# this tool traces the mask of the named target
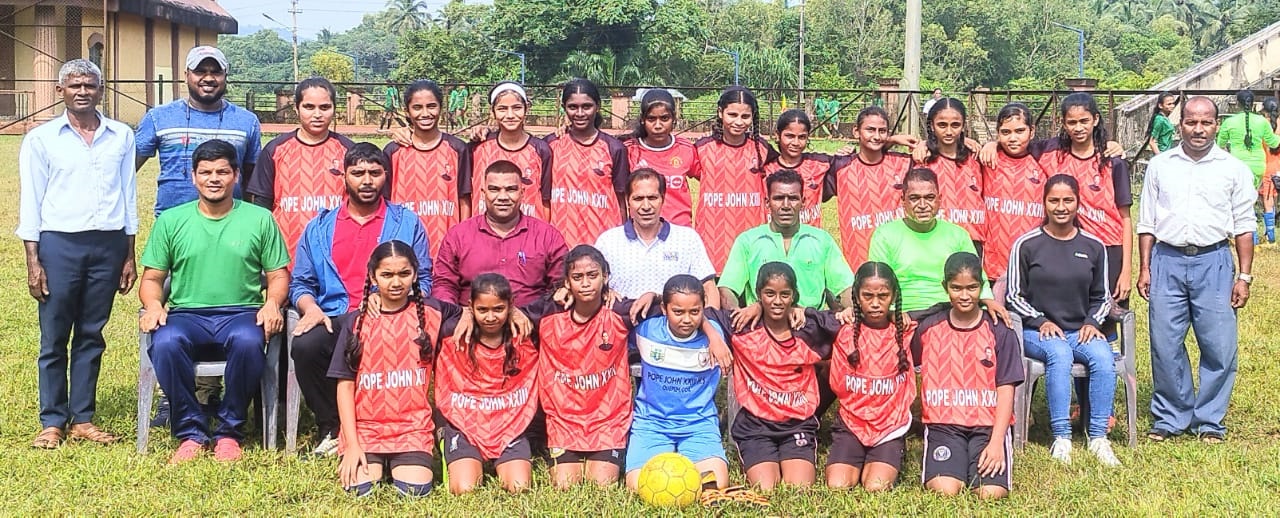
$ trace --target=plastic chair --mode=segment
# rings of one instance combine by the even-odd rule
[[[298,434],[301,398],[300,388],[296,376],[295,364],[291,354],[294,338],[293,331],[295,330],[300,317],[297,311],[292,307],[287,310],[285,332],[285,349],[283,353],[287,359],[287,369],[285,399],[285,451],[290,454],[296,451]]]
[[[282,337],[278,334],[267,341],[265,350],[266,358],[261,383],[261,394],[260,411],[263,444],[270,449],[276,449],[279,418],[279,368],[283,342]],[[149,354],[152,337],[151,332],[139,332],[139,363],[137,429],[137,452],[141,454],[146,452],[150,429],[150,416],[157,379]],[[223,376],[225,371],[225,360],[219,360],[212,356],[198,360],[195,364],[195,376]],[[292,381],[292,368],[289,372]]]
[[[1128,442],[1130,448],[1137,448],[1137,406],[1136,351],[1136,317],[1132,311],[1125,310],[1123,314],[1111,319],[1118,322],[1120,354],[1115,360],[1115,370],[1124,385]],[[1022,450],[1027,440],[1028,422],[1035,385],[1045,373],[1045,363],[1029,358],[1024,355],[1024,365],[1026,372],[1025,382],[1019,387],[1015,399],[1014,445],[1016,450]],[[1088,370],[1086,365],[1074,362],[1071,371],[1072,378],[1088,378]],[[1023,343],[1021,320],[1012,314],[1015,329],[1021,349]],[[1083,409],[1081,415],[1085,419]]]

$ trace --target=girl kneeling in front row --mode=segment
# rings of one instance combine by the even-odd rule
[[[981,262],[974,253],[960,252],[950,256],[945,263],[943,283],[950,300],[950,307],[923,319],[912,341],[911,350],[921,374],[922,414],[925,430],[922,480],[929,489],[948,495],[956,495],[970,487],[982,498],[1004,498],[1011,488],[1012,451],[1010,430],[1015,387],[1023,382],[1025,375],[1016,335],[1007,326],[992,319],[981,307],[979,301],[983,281]]]

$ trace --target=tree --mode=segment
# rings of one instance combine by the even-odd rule
[[[433,21],[426,0],[387,0],[387,12],[391,14],[391,22],[389,28],[397,34],[404,34],[409,31],[421,29]]]
[[[354,78],[354,63],[352,59],[336,52],[332,49],[326,48],[312,55],[309,61],[311,70],[315,75],[326,78],[335,83],[351,82]]]

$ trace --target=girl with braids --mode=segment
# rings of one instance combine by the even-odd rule
[[[688,179],[701,177],[700,164],[696,149],[691,141],[673,135],[677,117],[675,98],[665,89],[653,88],[646,91],[641,100],[639,120],[630,137],[624,141],[632,169],[651,168],[666,178],[667,186],[661,217],[670,223],[687,227],[692,225],[692,201]]]
[[[922,481],[929,490],[953,497],[970,488],[982,499],[998,499],[1007,496],[1011,487],[1012,449],[1010,429],[1013,419],[1015,387],[1023,382],[1025,375],[1017,338],[1013,331],[982,310],[979,298],[984,285],[980,260],[971,252],[958,252],[946,258],[942,282],[951,303],[921,321],[911,341],[911,356],[920,374],[921,416],[925,425]]]
[[[648,293],[636,301],[622,300],[607,308],[609,265],[598,250],[588,245],[580,245],[569,251],[565,259],[565,286],[572,300],[569,310],[551,300],[543,300],[536,311],[547,316],[540,320],[539,339],[541,346],[537,374],[541,406],[545,413],[551,482],[557,489],[567,489],[585,479],[604,486],[617,483],[632,417],[632,384],[627,361],[627,337],[640,315],[648,312],[656,294]]]
[[[568,122],[564,135],[552,134],[545,137],[552,154],[551,224],[562,232],[568,246],[594,242],[604,230],[619,225],[626,217],[625,193],[630,172],[626,148],[619,140],[598,129],[602,122],[600,93],[596,85],[589,80],[578,78],[565,83],[561,97],[561,104]]]
[[[872,106],[859,111],[855,120],[855,130],[859,144],[856,154],[838,157],[824,181],[824,197],[837,196],[840,240],[846,260],[850,265],[866,262],[872,234],[878,226],[902,218],[902,177],[913,165],[909,155],[890,151],[891,141],[888,113],[882,107]]]
[[[526,432],[538,408],[538,350],[529,337],[515,337],[508,322],[514,311],[511,286],[505,278],[495,273],[483,273],[471,282],[470,315],[475,324],[468,338],[463,340],[447,337],[442,342],[436,365],[435,402],[443,421],[440,430],[442,456],[446,464],[450,491],[455,494],[468,493],[479,487],[483,478],[485,462],[492,462],[503,488],[514,493],[529,488],[531,478],[531,447]],[[452,332],[453,320],[442,325],[442,332]]]
[[[408,143],[390,142],[384,150],[391,163],[389,174],[390,201],[404,206],[417,214],[426,232],[431,256],[435,258],[447,229],[471,216],[471,152],[462,140],[441,130],[439,126],[442,114],[443,95],[439,86],[431,80],[419,80],[410,84],[405,92],[403,101],[410,125],[408,129]]]
[[[994,295],[997,300],[1003,300],[1003,278],[1007,268],[1009,251],[1014,241],[1025,232],[1039,225],[1043,217],[1042,186],[1046,177],[1044,170],[1031,153],[1029,147],[1035,136],[1032,116],[1028,108],[1020,103],[1010,103],[999,111],[996,120],[998,151],[992,166],[983,165],[984,197],[988,208],[986,242],[982,252],[983,263],[988,279],[995,283]]]
[[[851,323],[841,327],[833,345],[830,383],[840,403],[838,415],[832,427],[832,442],[827,460],[826,477],[828,486],[834,488],[851,488],[861,483],[868,492],[882,491],[892,488],[902,465],[905,448],[905,436],[911,424],[911,405],[915,398],[915,381],[907,343],[915,329],[915,323],[903,314],[900,302],[901,292],[896,275],[886,263],[866,262],[856,271],[854,287],[856,299]]]
[[[693,228],[704,238],[710,260],[718,273],[723,269],[733,242],[741,232],[765,222],[763,167],[776,156],[776,152],[760,135],[758,106],[755,96],[746,88],[734,86],[724,90],[717,103],[717,117],[713,123],[711,135],[701,139],[695,144],[700,164],[700,202]]]
[[[678,452],[693,461],[699,472],[713,472],[717,488],[723,489],[728,483],[728,462],[723,446],[715,397],[723,369],[730,367],[732,360],[724,340],[728,322],[724,314],[706,304],[706,294],[702,281],[690,275],[680,274],[668,279],[662,291],[661,315],[640,323],[632,336],[630,346],[641,358],[641,370],[626,458],[626,484],[633,492],[637,487],[641,467],[656,455],[666,452]]]
[[[926,116],[925,127],[926,137],[922,145],[927,151],[926,157],[918,162],[936,173],[939,180],[940,208],[938,218],[959,225],[967,231],[980,253],[985,240],[986,222],[986,208],[982,192],[982,172],[977,159],[967,145],[964,128],[967,118],[965,107],[958,99],[947,97],[936,100]]]
[[[1269,243],[1275,243],[1275,204],[1277,192],[1277,185],[1280,181],[1277,176],[1280,171],[1280,147],[1267,153],[1266,168],[1266,173],[1261,185],[1260,192],[1263,200],[1265,232]],[[1277,131],[1277,119],[1280,115],[1280,103],[1274,98],[1268,98],[1263,101],[1263,112],[1270,122],[1273,133]]]
[[[1173,146],[1176,130],[1169,117],[1177,105],[1179,98],[1175,93],[1165,91],[1158,94],[1152,116],[1146,129],[1146,135],[1148,135],[1147,148],[1153,156],[1165,151]]]
[[[820,227],[822,212],[821,208],[824,180],[831,172],[833,165],[833,158],[827,154],[807,152],[812,124],[807,114],[801,109],[791,109],[784,112],[777,121],[776,132],[779,154],[764,166],[764,176],[783,169],[792,169],[800,174],[804,184],[802,206],[799,213],[800,223]]]
[[[417,279],[417,259],[411,245],[393,239],[380,245],[371,254],[361,304],[341,330],[328,375],[337,380],[337,402],[341,430],[339,434],[340,480],[343,488],[359,497],[370,494],[374,484],[389,475],[398,491],[405,496],[425,496],[431,491],[433,478],[431,470],[434,427],[428,387],[442,320],[458,317],[461,312],[457,307],[424,300]],[[369,297],[377,289],[379,309],[369,310]]]
[[[756,291],[761,317],[757,323],[731,336],[733,363],[732,390],[741,408],[731,420],[730,433],[737,447],[748,482],[766,491],[771,490],[780,483],[801,487],[813,484],[816,478],[819,385],[815,365],[830,356],[832,340],[840,325],[831,313],[805,309],[805,321],[799,329],[792,329],[791,315],[799,297],[796,274],[792,267],[783,262],[768,262],[761,267],[757,275]]]
[[[1027,232],[1014,243],[1009,261],[1007,302],[1009,309],[1021,316],[1026,356],[1045,362],[1045,379],[1051,429],[1055,438],[1050,450],[1052,458],[1070,464],[1072,447],[1069,417],[1073,364],[1078,361],[1087,365],[1089,373],[1087,391],[1081,393],[1088,402],[1088,449],[1106,466],[1119,466],[1107,437],[1116,383],[1112,349],[1101,330],[1110,312],[1112,301],[1109,296],[1106,251],[1101,241],[1080,229],[1077,217],[1080,188],[1075,178],[1059,173],[1047,180],[1043,192],[1044,219],[1042,225]]]
[[[1248,165],[1253,173],[1255,188],[1259,187],[1265,170],[1267,152],[1280,147],[1280,138],[1269,125],[1266,118],[1254,112],[1254,93],[1249,90],[1240,90],[1236,95],[1239,112],[1222,121],[1217,138],[1217,144]]]

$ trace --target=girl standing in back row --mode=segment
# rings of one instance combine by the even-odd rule
[[[545,141],[531,136],[524,128],[530,103],[523,87],[514,82],[500,82],[490,91],[491,115],[497,124],[498,132],[488,132],[488,136],[472,147],[472,187],[474,214],[484,213],[484,200],[483,191],[484,173],[491,164],[501,160],[510,161],[520,168],[524,190],[521,209],[522,213],[549,222],[552,181],[551,174],[553,163],[552,153]],[[480,128],[477,133],[484,133],[486,128]]]
[[[838,157],[824,181],[824,200],[834,196],[838,199],[839,229],[843,254],[849,265],[866,263],[872,235],[879,225],[903,218],[901,180],[912,165],[912,156],[889,151],[893,143],[888,123],[889,115],[883,108],[872,106],[860,111],[855,120],[855,130],[859,144],[856,154]]]
[[[633,170],[647,167],[656,171],[666,179],[667,187],[661,217],[670,223],[683,226],[692,226],[693,218],[692,210],[693,204],[688,180],[701,178],[700,162],[694,144],[686,139],[675,136],[673,132],[677,119],[675,98],[666,89],[654,88],[646,91],[641,100],[640,119],[635,128],[632,137],[624,141],[628,153],[629,163]]]
[[[604,230],[621,224],[626,215],[625,193],[630,173],[626,148],[616,138],[599,130],[602,120],[600,113],[601,98],[597,86],[586,79],[573,79],[564,86],[560,100],[568,123],[563,137],[553,133],[545,138],[553,154],[551,217],[550,223],[563,233],[568,246],[593,243]]]
[[[1013,242],[1024,233],[1040,224],[1043,216],[1041,193],[1046,176],[1043,169],[1030,152],[1029,146],[1034,139],[1035,134],[1029,109],[1021,103],[1011,103],[1000,109],[996,118],[998,152],[991,166],[983,165],[984,195],[988,207],[986,241],[982,257],[987,277],[996,285],[993,290],[996,300],[1003,301],[1005,292],[1001,281],[1005,275]]]
[[[812,124],[807,114],[801,109],[791,109],[784,112],[779,118],[776,126],[778,146],[778,155],[764,166],[764,176],[783,169],[791,169],[799,173],[803,181],[803,199],[799,214],[801,223],[821,228],[822,211],[821,207],[824,181],[833,168],[833,158],[827,154],[807,152]]]
[[[957,99],[948,97],[937,100],[926,115],[926,137],[924,145],[928,151],[926,158],[919,162],[935,172],[939,181],[939,218],[959,225],[967,231],[980,255],[985,241],[986,221],[986,208],[982,193],[982,172],[978,161],[967,145],[964,129],[967,117],[963,103]]]

